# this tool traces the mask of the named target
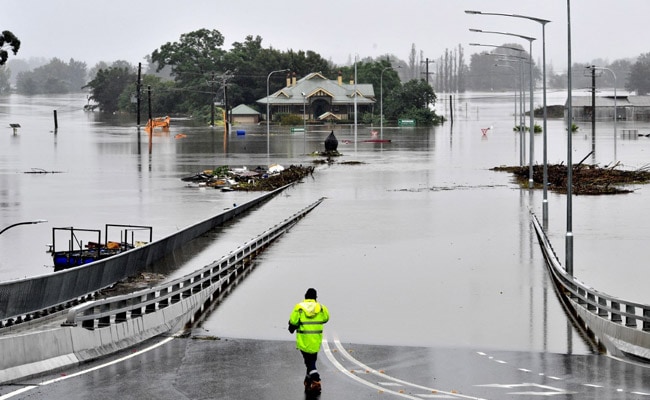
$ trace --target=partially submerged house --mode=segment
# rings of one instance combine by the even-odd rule
[[[595,99],[595,108],[592,104],[592,100],[591,96],[572,96],[572,115],[574,121],[591,121],[594,111],[596,120],[614,120],[615,111],[619,120],[642,121],[650,121],[650,96],[618,95],[597,96]]]
[[[358,116],[365,112],[371,112],[376,101],[373,85],[356,83],[352,81],[344,83],[340,72],[337,80],[329,80],[320,73],[314,72],[298,80],[295,75],[287,75],[285,87],[270,95],[256,102],[266,107],[268,102],[271,122],[275,120],[278,114],[292,114],[309,121],[350,121],[354,119],[355,101]]]
[[[241,104],[231,110],[232,122],[236,124],[258,124],[260,121],[261,114],[257,111],[250,107],[243,104]]]

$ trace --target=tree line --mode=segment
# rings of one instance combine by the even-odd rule
[[[316,71],[334,80],[340,72],[346,80],[354,78],[354,65],[337,66],[313,51],[293,50],[282,51],[269,47],[263,47],[261,36],[247,36],[244,41],[233,43],[230,50],[223,49],[225,38],[218,30],[201,29],[181,35],[178,41],[165,43],[147,56],[140,87],[137,86],[138,67],[124,61],[101,62],[89,69],[85,63],[72,59],[65,61],[55,58],[32,69],[25,68],[25,61],[12,59],[6,64],[9,50],[16,54],[20,46],[19,38],[7,31],[0,35],[0,95],[12,91],[11,69],[19,71],[13,80],[15,91],[24,95],[65,93],[89,90],[92,98],[104,112],[135,112],[135,96],[151,95],[152,108],[159,114],[183,113],[206,118],[214,102],[230,107],[243,103],[259,109],[256,101],[266,96],[266,86],[270,71],[288,69],[300,77]],[[462,45],[447,50],[438,59],[428,59],[412,45],[408,63],[391,55],[356,60],[358,82],[373,84],[377,96],[383,88],[384,115],[387,119],[414,118],[429,123],[438,121],[435,113],[428,111],[436,100],[435,92],[442,93],[473,91],[502,91],[515,90],[521,82],[529,79],[529,55],[521,45],[506,43],[491,50],[473,54],[467,62]],[[650,93],[650,53],[639,56],[637,60],[617,60],[612,63],[596,60],[591,64],[608,71],[597,78],[599,87],[624,87],[639,94]],[[573,69],[574,87],[588,87],[591,83],[591,77],[581,72],[590,65],[576,64]],[[565,89],[567,76],[548,67],[547,84],[549,88]],[[268,82],[271,93],[284,86],[284,80],[276,76]],[[533,78],[537,88],[541,85],[541,68],[533,60]],[[378,107],[363,120],[378,119]],[[406,90],[415,91],[411,97]]]

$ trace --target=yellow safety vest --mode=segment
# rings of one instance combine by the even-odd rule
[[[298,327],[296,331],[296,348],[307,353],[317,353],[321,345],[323,333],[323,326],[329,319],[329,313],[326,307],[312,299],[306,299],[302,302],[296,304],[291,314],[289,322],[290,324]]]

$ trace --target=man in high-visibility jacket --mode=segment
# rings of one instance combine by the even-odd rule
[[[306,368],[306,376],[304,381],[305,391],[320,392],[321,388],[321,381],[320,376],[316,367],[317,355],[322,343],[323,331],[323,325],[329,321],[329,313],[326,306],[317,302],[317,293],[315,289],[309,288],[305,294],[305,299],[301,302],[296,304],[290,316],[289,323],[289,332],[292,333],[296,332],[296,346],[300,351],[303,357]]]

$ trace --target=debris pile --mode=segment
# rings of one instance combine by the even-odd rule
[[[637,184],[645,184],[650,182],[650,172],[644,169],[632,170],[615,169],[618,165],[603,168],[596,165],[577,164],[573,166],[572,179],[572,193],[578,195],[594,195],[630,193],[634,190],[622,186]],[[548,181],[547,189],[560,193],[567,193],[567,166],[562,164],[553,165],[547,165]],[[512,173],[523,188],[528,186],[530,171],[528,166],[504,166],[491,169],[495,171],[503,171]],[[535,188],[543,188],[543,165],[533,165],[533,180]]]
[[[242,190],[245,191],[270,191],[297,181],[308,175],[312,175],[315,167],[311,166],[293,165],[287,168],[280,165],[275,164],[266,169],[259,166],[250,170],[246,167],[232,169],[226,165],[213,170],[206,170],[191,176],[180,178],[186,182],[191,182],[187,185],[207,186],[224,191]]]

